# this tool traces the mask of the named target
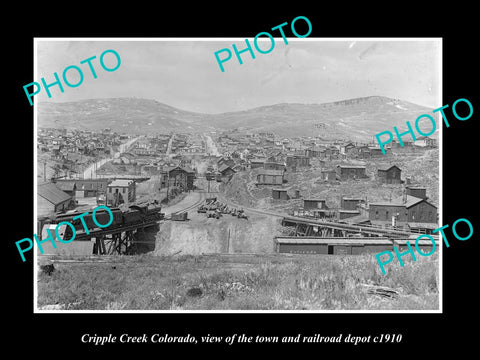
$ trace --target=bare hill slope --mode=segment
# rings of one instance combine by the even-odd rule
[[[39,103],[38,124],[43,127],[61,127],[96,130],[110,128],[120,133],[149,134],[157,132],[166,133],[171,131],[192,132],[235,129],[246,131],[264,131],[273,132],[281,136],[300,136],[319,135],[325,138],[371,140],[376,133],[398,126],[400,130],[406,129],[405,120],[413,123],[418,116],[425,113],[431,113],[432,109],[401,100],[378,96],[371,96],[321,104],[295,104],[287,103],[264,106],[247,110],[217,114],[204,114],[186,111],[169,106],[154,100],[130,98],[96,99],[65,103]]]

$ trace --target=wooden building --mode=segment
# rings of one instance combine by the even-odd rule
[[[194,190],[194,182],[196,175],[195,171],[186,166],[175,166],[171,167],[168,167],[163,170],[161,174],[162,177],[161,182],[161,188],[170,187],[175,187],[180,189],[184,191]],[[215,178],[214,174],[212,178]]]
[[[287,168],[295,170],[298,168],[303,167],[309,167],[310,165],[310,159],[308,156],[302,155],[288,155],[286,158],[286,164]]]
[[[62,181],[58,182],[59,181],[55,182],[55,184],[58,188],[66,193],[71,196],[73,200],[75,200],[76,190],[76,183],[72,181],[64,182]]]
[[[233,176],[234,173],[235,175],[235,170],[229,165],[225,164],[221,166],[218,169],[219,174],[223,177],[229,177]]]
[[[121,204],[124,204],[128,206],[132,205],[136,199],[136,183],[134,180],[126,179],[118,179],[111,182],[108,186],[108,190],[106,194],[107,202],[108,205],[117,206]]]
[[[337,174],[336,169],[322,169],[321,172],[321,176],[322,180],[329,182],[329,183],[334,182],[337,180]]]
[[[37,216],[39,217],[46,216],[53,213],[58,212],[63,212],[71,208],[72,196],[59,189],[54,183],[43,183],[37,185]]]
[[[287,189],[282,189],[274,188],[276,189],[272,189],[272,197],[273,199],[282,200],[289,200],[290,197],[289,196],[287,192]]]
[[[252,158],[254,159],[250,159],[250,168],[253,169],[258,168],[262,168],[264,167],[265,159],[259,158]]]
[[[401,176],[401,170],[398,166],[394,165],[384,165],[386,166],[382,166],[377,169],[377,174],[379,182],[389,184],[400,184],[402,183]]]
[[[257,185],[279,185],[283,184],[284,175],[284,171],[280,170],[265,170],[263,168],[257,176]]]
[[[427,199],[426,190],[426,188],[424,187],[406,186],[405,190],[407,195],[408,195],[423,199]]]
[[[337,179],[339,179],[343,181],[345,180],[352,179],[357,179],[366,178],[366,168],[365,166],[353,165],[337,165],[336,169]]]
[[[285,171],[286,170],[285,163],[267,161],[265,163],[264,161],[264,166],[263,166],[265,170],[281,170]]]
[[[429,203],[426,198],[421,198],[409,195],[406,192],[405,194],[389,202],[377,202],[369,204],[369,218],[372,223],[379,222],[385,222],[385,225],[392,224],[404,224],[408,226],[409,223],[415,224],[416,229],[421,228],[426,232],[437,224],[437,207]]]
[[[326,205],[326,199],[304,199],[303,202],[303,209],[305,210],[324,209],[328,209],[328,207]]]
[[[342,195],[340,203],[340,208],[344,210],[357,210],[359,204],[363,203],[366,201],[364,199],[358,198],[353,198],[343,197]]]
[[[56,185],[61,188],[65,188],[69,189],[72,188],[72,184],[74,184],[75,190],[75,198],[81,198],[96,197],[97,195],[106,193],[108,185],[110,181],[109,179],[102,178],[100,179],[56,179]]]
[[[352,155],[357,153],[356,145],[351,142],[349,142],[341,146],[340,153],[344,155]]]

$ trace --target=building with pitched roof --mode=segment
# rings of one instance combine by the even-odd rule
[[[430,203],[424,192],[424,188],[408,188],[407,186],[403,195],[390,201],[369,203],[369,218],[372,224],[386,226],[408,227],[415,230],[429,233],[437,227],[437,207]],[[414,196],[411,194],[414,193],[420,197]]]
[[[54,183],[43,183],[37,185],[37,216],[39,217],[48,215],[52,213],[66,211],[70,206],[72,200],[72,196],[59,189]]]
[[[386,165],[378,167],[377,171],[377,175],[378,179],[381,183],[392,184],[400,184],[402,183],[401,176],[401,170],[398,166],[394,165]]]

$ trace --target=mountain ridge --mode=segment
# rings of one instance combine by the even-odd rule
[[[38,104],[38,124],[42,127],[59,127],[89,130],[98,130],[109,128],[120,133],[144,134],[178,132],[201,132],[229,130],[250,131],[266,131],[275,133],[281,136],[308,136],[319,131],[324,136],[335,138],[370,139],[378,132],[392,129],[397,125],[399,129],[406,128],[405,121],[413,122],[419,115],[431,112],[433,109],[398,99],[375,95],[317,104],[283,103],[261,106],[244,110],[212,114],[194,112],[177,108],[155,100],[140,98],[123,98],[89,99],[63,103],[45,102]]]

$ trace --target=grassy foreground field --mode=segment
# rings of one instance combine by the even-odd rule
[[[105,261],[102,257],[86,262],[54,261],[55,270],[49,275],[38,271],[38,309],[93,310],[439,310],[438,257],[436,253],[429,257],[418,257],[416,262],[408,261],[402,269],[396,262],[386,265],[387,275],[382,274],[373,254],[356,256],[301,255],[295,256],[279,254],[238,255],[158,256],[147,255],[113,257]],[[367,291],[376,285],[396,290],[398,295],[391,297],[383,297]]]

